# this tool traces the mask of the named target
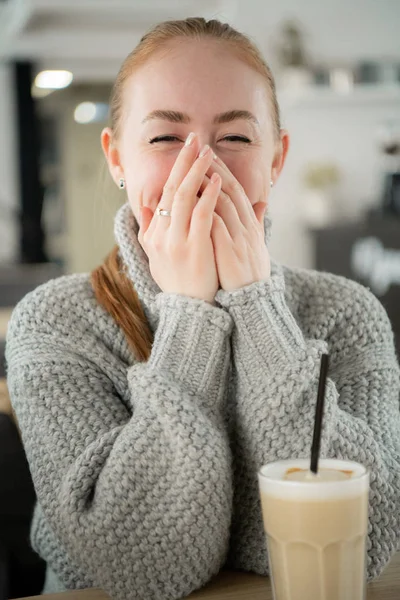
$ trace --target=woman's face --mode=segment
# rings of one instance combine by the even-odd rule
[[[118,140],[112,140],[112,133],[107,127],[102,134],[102,143],[113,178],[118,185],[120,176],[125,178],[128,198],[137,221],[141,206],[149,206],[153,212],[158,204],[172,167],[190,131],[197,133],[199,149],[208,143],[241,184],[253,205],[260,201],[267,202],[271,179],[275,182],[282,168],[288,147],[288,134],[282,130],[281,143],[275,144],[270,104],[262,76],[234,56],[217,42],[207,40],[193,41],[184,40],[172,45],[168,53],[154,57],[127,81],[124,92],[124,111]],[[242,114],[232,120],[227,117],[235,117],[233,111],[247,111],[248,119]]]

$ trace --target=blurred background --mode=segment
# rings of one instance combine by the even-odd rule
[[[287,165],[272,195],[273,236],[271,250],[276,260],[292,266],[317,267],[315,229],[360,222],[372,211],[383,212],[398,224],[400,209],[395,177],[387,178],[399,169],[400,119],[400,3],[396,0],[331,0],[309,0],[299,4],[293,0],[283,0],[279,3],[257,0],[112,0],[0,0],[0,263],[6,268],[19,264],[46,265],[45,271],[88,271],[100,262],[113,243],[112,216],[124,198],[115,191],[104,165],[98,137],[107,120],[109,90],[122,61],[147,29],[159,21],[197,15],[227,21],[252,37],[262,49],[276,77],[284,126],[290,130],[292,142]]]
[[[294,0],[269,1],[263,0],[107,0],[0,0],[0,300],[3,330],[8,311],[24,293],[42,281],[69,272],[88,271],[101,262],[113,244],[113,215],[125,198],[111,182],[100,147],[100,132],[107,122],[109,92],[121,62],[148,29],[161,20],[201,16],[227,21],[256,40],[275,74],[284,127],[288,127],[292,139],[287,165],[271,195],[270,213],[273,220],[271,252],[275,259],[290,266],[324,269],[358,279],[378,295],[387,308],[397,333],[400,328],[398,309],[400,277],[400,46],[399,42],[400,8],[399,0],[307,0],[299,4]]]
[[[271,195],[270,213],[273,221],[271,252],[275,259],[290,266],[328,270],[357,280],[370,288],[385,306],[394,327],[398,350],[400,343],[400,0],[279,0],[51,0],[0,0],[0,417],[10,411],[4,377],[4,342],[9,314],[20,298],[40,283],[64,273],[88,271],[100,263],[113,245],[113,216],[126,197],[111,183],[100,148],[100,132],[107,122],[109,93],[121,62],[148,29],[160,21],[195,16],[224,20],[248,35],[260,46],[276,77],[283,124],[291,133],[291,146],[286,167]],[[8,595],[31,595],[40,589],[43,567],[22,543],[7,561]],[[21,447],[14,446],[14,455],[26,477],[25,504],[14,504],[11,541],[20,526],[22,539],[27,533],[34,496]],[[0,509],[0,563],[6,521],[11,524],[4,501]]]

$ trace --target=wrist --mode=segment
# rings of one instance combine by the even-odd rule
[[[225,311],[219,307],[213,306],[203,300],[190,298],[180,295],[162,293],[157,296],[156,301],[159,308],[160,319],[155,336],[151,354],[148,364],[148,368],[164,374],[166,378],[170,377],[195,394],[205,394],[215,383],[223,369],[228,341],[233,327],[232,317]]]

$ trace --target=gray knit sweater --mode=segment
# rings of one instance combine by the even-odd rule
[[[47,589],[99,586],[116,599],[167,600],[180,599],[204,584],[224,566],[268,574],[268,568],[257,484],[257,470],[265,463],[278,459],[309,456],[321,353],[328,351],[331,357],[321,455],[358,461],[369,467],[371,478],[368,551],[368,576],[377,577],[398,546],[400,534],[400,450],[399,375],[390,323],[382,306],[368,290],[344,278],[302,269],[289,269],[273,263],[271,278],[229,293],[219,290],[216,306],[185,296],[162,293],[150,275],[147,258],[137,239],[137,224],[127,204],[116,214],[115,234],[126,269],[135,286],[155,336],[149,362],[137,363],[120,328],[96,302],[86,273],[53,280],[26,296],[14,310],[8,331],[6,353],[10,394],[19,423],[38,498],[32,529],[32,545],[48,563],[50,576]]]

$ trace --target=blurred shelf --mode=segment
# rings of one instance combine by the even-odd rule
[[[59,182],[61,174],[61,165],[58,163],[43,163],[40,168],[40,172],[41,178],[43,185],[48,186],[53,184]]]
[[[0,264],[0,307],[7,308],[14,306],[28,293],[33,290],[38,286],[50,280],[58,277],[64,274],[63,267],[54,263],[44,263],[40,264]]]
[[[282,107],[301,107],[310,108],[346,105],[350,106],[355,105],[360,105],[392,103],[398,103],[400,107],[400,81],[399,83],[383,84],[355,84],[353,88],[347,92],[339,92],[327,86],[309,86],[295,90],[283,89],[277,89],[278,100]]]

